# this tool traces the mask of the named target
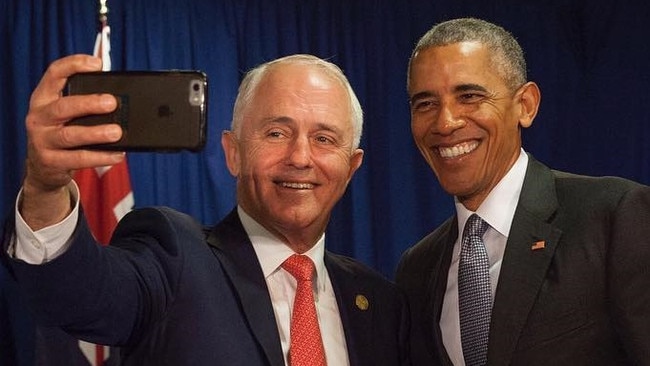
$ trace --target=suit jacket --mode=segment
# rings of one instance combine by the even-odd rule
[[[133,211],[122,220],[115,232],[110,246],[102,247],[96,244],[86,226],[85,220],[79,220],[71,247],[61,256],[46,264],[35,266],[5,257],[40,323],[59,326],[76,336],[95,343],[121,346],[122,362],[128,365],[268,365],[279,366],[284,364],[280,341],[269,294],[257,257],[235,210],[214,228],[204,229],[188,216],[166,208],[150,208]],[[405,298],[398,288],[375,272],[351,259],[326,252],[325,261],[335,292],[346,339],[351,365],[405,365],[407,357],[408,314]],[[368,308],[356,305],[356,295],[363,295],[368,301]],[[11,235],[7,235],[4,242],[5,253]]]
[[[488,349],[488,365],[650,365],[650,188],[623,179],[610,177],[594,178],[553,171],[530,157],[522,191],[507,241],[492,312]],[[397,273],[397,283],[406,290],[411,307],[412,325],[411,341],[412,361],[414,365],[452,365],[443,345],[439,323],[454,241],[458,238],[457,220],[455,215],[403,254]],[[540,241],[545,242],[542,247],[532,245]]]

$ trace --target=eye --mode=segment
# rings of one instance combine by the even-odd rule
[[[483,99],[485,97],[481,94],[475,93],[464,93],[459,96],[459,100],[463,103],[474,103],[479,101]]]
[[[274,130],[269,130],[266,134],[266,136],[273,139],[277,139],[281,138],[285,136],[285,134],[282,130],[272,129]]]
[[[434,100],[430,99],[419,99],[421,100],[412,101],[411,106],[412,111],[417,112],[424,112],[429,111],[435,108],[436,108],[437,104]]]
[[[331,138],[331,137],[323,135],[318,135],[320,136],[316,136],[315,140],[320,144],[334,144],[334,139]]]

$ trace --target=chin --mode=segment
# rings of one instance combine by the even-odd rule
[[[471,186],[462,183],[445,181],[440,183],[444,191],[450,195],[460,197],[465,197],[471,194],[472,191]]]
[[[310,210],[291,209],[287,209],[277,213],[275,216],[278,220],[283,222],[290,226],[303,226],[307,223],[310,223],[317,219],[317,215]]]

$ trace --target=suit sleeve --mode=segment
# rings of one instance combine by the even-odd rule
[[[642,187],[631,190],[623,197],[613,218],[613,230],[608,256],[608,285],[615,324],[624,348],[635,365],[650,365],[650,187]]]
[[[125,345],[137,341],[147,328],[163,315],[173,301],[176,287],[181,273],[184,253],[179,243],[201,241],[201,231],[185,217],[170,210],[156,209],[144,209],[129,213],[119,224],[109,246],[103,247],[94,240],[84,220],[80,220],[74,232],[70,248],[58,258],[42,265],[32,265],[19,260],[10,260],[12,272],[19,282],[28,304],[39,323],[50,326],[59,326],[76,337],[95,343],[115,345]]]

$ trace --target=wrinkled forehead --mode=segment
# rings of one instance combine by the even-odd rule
[[[282,89],[301,88],[327,89],[334,90],[339,89],[345,93],[345,84],[331,71],[322,65],[310,63],[284,63],[270,65],[259,81],[259,87]]]

